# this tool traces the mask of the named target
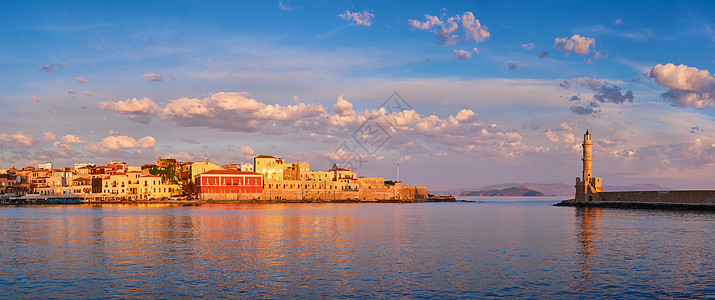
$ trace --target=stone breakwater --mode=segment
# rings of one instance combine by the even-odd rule
[[[583,206],[606,207],[633,208],[652,208],[675,209],[686,209],[715,210],[715,190],[683,190],[679,191],[635,191],[613,192],[600,192],[592,194],[584,201],[565,200],[555,205],[559,206]]]

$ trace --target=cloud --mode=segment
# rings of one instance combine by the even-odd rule
[[[112,150],[121,150],[141,148],[153,148],[155,141],[155,137],[147,136],[138,140],[132,137],[126,136],[108,136],[98,143],[92,143],[91,145],[85,146],[85,150],[92,152],[99,153],[103,153]]]
[[[219,128],[247,132],[256,132],[266,128],[271,121],[284,121],[288,122],[319,115],[326,110],[320,105],[301,103],[283,106],[278,104],[268,105],[250,98],[248,93],[235,92],[231,93],[215,93],[204,99],[188,98],[181,98],[172,100],[162,108],[149,98],[137,99],[114,102],[100,102],[99,108],[113,110],[120,114],[127,114],[135,118],[139,119],[155,117],[177,123],[178,125],[192,127],[200,126],[212,128]]]
[[[591,101],[581,105],[576,105],[569,107],[570,111],[579,115],[594,115],[594,116],[601,112],[600,110],[596,109],[598,106],[597,102]]]
[[[47,131],[49,132],[43,132],[43,138],[48,141],[51,141],[56,139],[56,135],[54,133]]]
[[[695,132],[700,132],[705,131],[698,126],[700,125],[695,125],[697,126],[690,126],[687,131],[692,134],[697,133]]]
[[[479,20],[477,20],[472,12],[467,11],[461,15],[457,15],[451,16],[443,20],[436,16],[425,14],[425,21],[407,20],[412,29],[425,30],[431,30],[437,39],[439,44],[445,46],[451,46],[460,41],[460,37],[457,31],[461,26],[463,33],[463,39],[466,41],[471,41],[475,43],[481,42],[489,38],[490,34],[487,27],[481,24]]]
[[[43,65],[38,68],[38,70],[46,72],[54,72],[58,70],[53,64],[46,64],[48,65]],[[68,69],[72,69],[70,68],[72,67],[64,63],[60,63],[56,66]]]
[[[477,47],[475,47],[471,50],[477,55],[479,55],[479,51],[478,51]]]
[[[425,17],[426,21],[422,22],[415,20],[409,20],[408,22],[413,29],[426,30],[430,29],[434,26],[442,25],[443,23],[444,22],[439,19],[439,17],[430,15],[425,13]]]
[[[473,122],[476,118],[477,115],[471,110],[463,109],[457,113],[456,117],[457,121],[461,122],[462,123]]]
[[[144,78],[147,78],[151,81],[155,82],[159,82],[163,81],[168,78],[175,79],[174,77],[165,73],[159,74],[152,73],[149,73],[142,75]]]
[[[533,50],[535,46],[534,43],[527,43],[522,45],[522,48],[526,50]]]
[[[456,59],[461,60],[465,60],[471,58],[471,53],[462,49],[458,49],[460,50],[453,50],[454,54],[456,55]]]
[[[586,37],[582,37],[578,35],[574,35],[568,39],[568,37],[556,38],[555,41],[554,46],[558,51],[563,51],[567,54],[570,52],[575,52],[573,53],[584,55],[590,53],[591,47],[595,45],[595,39]]]
[[[490,34],[487,27],[482,25],[479,20],[475,18],[472,12],[466,11],[462,16],[462,27],[468,40],[471,40],[477,43],[489,38]]]
[[[605,103],[622,104],[626,102],[632,103],[635,98],[633,91],[618,86],[609,82],[609,81],[586,77],[577,78],[559,83],[558,88],[569,89],[573,87],[585,87],[592,91],[593,95],[591,100],[585,100],[579,95],[575,95],[569,98],[568,101],[577,103],[569,108],[570,111],[580,115],[597,114],[601,112],[598,108],[600,103]]]
[[[622,19],[618,19],[615,21],[615,25],[621,25],[623,23]]]
[[[539,58],[541,59],[545,57],[550,53],[548,52],[543,51],[539,54]]]
[[[75,80],[79,83],[86,83],[87,81],[87,80],[81,77],[74,77]]]
[[[258,153],[256,151],[249,146],[248,145],[240,148],[240,152],[245,155],[248,156],[254,156]]]
[[[10,146],[8,147],[18,146],[22,146],[31,147],[35,145],[36,139],[31,135],[24,132],[18,131],[17,133],[13,134],[0,133],[0,142],[4,142],[0,145]]]
[[[614,85],[610,87],[602,85],[594,89],[595,92],[593,98],[602,103],[610,103],[621,104],[625,102],[633,103],[634,98],[633,92],[630,90],[625,90],[625,89]]]
[[[79,137],[69,134],[64,136],[59,140],[66,144],[75,144],[84,143],[87,141],[81,140]]]
[[[333,107],[336,113],[340,116],[346,117],[347,116],[351,116],[355,115],[355,111],[353,109],[353,104],[343,98],[343,94],[338,97],[337,103],[333,105]]]
[[[32,96],[31,99],[37,103],[39,103],[39,98],[35,96]]]
[[[513,63],[509,63],[507,64],[508,70],[515,70],[517,67],[517,65]]]
[[[196,140],[188,138],[180,138],[180,141],[190,144],[200,144],[200,142]]]
[[[38,69],[42,71],[48,72],[52,72],[56,71],[56,70],[53,65],[44,65],[38,68]]]
[[[366,10],[363,12],[354,12],[346,11],[345,13],[338,15],[342,18],[348,21],[349,24],[353,26],[367,26],[367,27],[371,26],[372,18],[375,16]]]
[[[715,95],[715,78],[706,70],[700,70],[694,67],[689,67],[685,65],[680,65],[676,66],[671,63],[666,64],[659,64],[653,67],[649,73],[649,77],[655,80],[656,84],[670,89],[660,96],[669,101],[672,105],[680,107],[694,107],[700,109],[708,107],[715,107],[713,100],[713,95]]]
[[[285,1],[278,1],[279,8],[282,10],[287,11],[292,11],[293,9],[289,3]]]

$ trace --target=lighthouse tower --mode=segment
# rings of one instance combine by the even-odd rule
[[[583,180],[577,176],[575,186],[576,190],[575,201],[580,202],[593,201],[594,199],[598,199],[598,193],[603,191],[601,178],[596,178],[592,176],[592,151],[593,143],[591,139],[591,135],[588,130],[585,132],[582,146],[583,148],[583,155],[582,159],[583,165],[582,175]]]

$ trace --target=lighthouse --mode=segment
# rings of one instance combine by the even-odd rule
[[[575,201],[580,202],[594,201],[599,199],[598,194],[599,192],[603,192],[602,183],[602,178],[592,177],[592,153],[593,143],[588,129],[584,135],[583,143],[582,144],[583,150],[582,163],[583,161],[582,178],[577,177],[575,188],[576,188]]]

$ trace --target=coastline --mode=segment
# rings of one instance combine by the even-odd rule
[[[715,204],[701,203],[684,203],[662,202],[603,202],[599,201],[589,202],[579,202],[571,199],[569,200],[564,200],[552,206],[590,207],[605,208],[636,209],[651,209],[674,210],[696,210],[715,211]]]
[[[138,204],[154,204],[189,205],[190,206],[197,205],[225,204],[233,205],[236,204],[263,204],[302,203],[310,204],[345,203],[416,203],[439,202],[458,202],[454,196],[441,196],[418,199],[338,199],[310,200],[292,199],[270,200],[200,200],[196,199],[188,200],[141,200],[135,201],[129,200],[107,201],[54,201],[55,199],[40,200],[31,202],[6,202],[0,203],[0,205],[7,206],[40,205],[65,205],[88,204]]]

